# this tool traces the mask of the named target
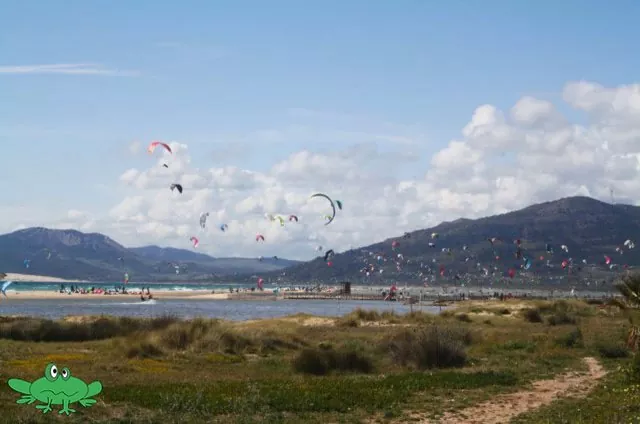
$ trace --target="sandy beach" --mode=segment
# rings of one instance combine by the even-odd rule
[[[27,291],[13,290],[9,289],[7,292],[7,298],[0,299],[0,302],[17,298],[22,299],[39,299],[43,300],[62,299],[72,299],[113,300],[114,298],[121,299],[139,299],[140,293],[122,294],[112,294],[110,295],[85,293],[87,294],[75,293],[70,294],[54,292],[40,291]],[[173,299],[224,300],[229,298],[230,293],[212,293],[208,290],[192,291],[187,292],[173,291],[166,290],[166,291],[155,290],[151,292],[154,299]]]
[[[221,291],[213,293],[209,290],[178,291],[172,290],[152,290],[151,293],[154,299],[171,299],[194,300],[224,300],[237,298],[239,300],[246,300],[249,298],[257,300],[270,299],[276,296],[270,289],[263,292],[248,292],[230,293],[226,291]],[[13,298],[49,300],[56,299],[91,299],[99,300],[128,299],[139,299],[141,292],[133,292],[126,294],[65,293],[60,293],[56,291],[26,290],[13,290],[9,289],[7,292],[7,298],[1,298],[0,302],[10,300]],[[147,297],[146,292],[143,296]]]
[[[48,276],[26,274],[16,273],[7,273],[3,280],[17,282],[26,282],[49,283],[81,283],[85,281],[81,280],[71,280]]]

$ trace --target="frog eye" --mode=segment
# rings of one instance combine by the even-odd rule
[[[55,364],[49,364],[46,369],[45,374],[45,378],[50,381],[54,381],[58,376],[58,370]]]
[[[63,368],[61,372],[61,375],[64,380],[68,380],[68,379],[70,376],[70,372],[68,368]]]

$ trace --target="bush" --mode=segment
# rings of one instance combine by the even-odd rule
[[[364,321],[378,321],[382,319],[381,315],[378,311],[374,310],[367,310],[360,308],[354,309],[354,311],[344,317],[352,317],[359,320]]]
[[[359,327],[360,325],[360,321],[356,318],[352,316],[346,316],[339,318],[336,322],[336,326],[346,328],[352,328]]]
[[[199,318],[194,320],[176,322],[165,329],[144,334],[134,334],[124,341],[125,349],[129,349],[131,355],[142,355],[143,350],[139,348],[141,342],[156,346],[155,352],[179,351],[216,352],[228,355],[241,355],[246,353],[265,354],[287,349],[296,349],[302,346],[306,346],[306,342],[294,336],[268,331],[245,332],[241,333],[229,325],[217,320]]]
[[[472,322],[472,320],[467,313],[461,313],[456,315],[456,319],[457,319],[462,322],[466,322],[468,323]]]
[[[576,324],[576,319],[568,314],[567,312],[563,311],[558,311],[552,315],[547,318],[548,324],[552,326],[561,325],[572,325]]]
[[[132,358],[136,357],[141,358],[150,358],[162,356],[164,353],[160,348],[153,344],[146,342],[142,342],[129,346],[126,352],[126,358]]]
[[[577,327],[565,335],[564,335],[556,339],[556,344],[563,347],[572,348],[579,348],[584,346],[583,335],[581,330]]]
[[[421,369],[453,367],[462,367],[466,362],[465,345],[471,343],[471,333],[467,330],[456,328],[444,328],[433,325],[413,330],[404,330],[391,339],[387,344],[387,348],[393,359],[404,366],[412,364]]]
[[[496,348],[503,350],[509,351],[520,350],[524,350],[530,353],[534,352],[536,349],[536,343],[529,341],[517,341],[509,341],[503,344],[496,346]]]
[[[633,356],[628,371],[628,375],[631,381],[636,383],[640,381],[640,353],[635,352]]]
[[[531,323],[539,323],[543,322],[543,319],[540,313],[540,310],[536,308],[530,309],[532,308],[527,308],[522,311],[522,314],[525,320]]]
[[[295,357],[292,364],[295,371],[300,373],[316,375],[326,375],[334,371],[369,373],[373,371],[374,367],[371,359],[363,354],[352,349],[345,349],[336,351],[331,348],[324,348],[322,349],[303,349],[298,356]]]
[[[606,344],[601,342],[596,345],[596,349],[601,357],[606,358],[614,359],[625,358],[629,356],[629,352],[627,348],[620,344]]]
[[[161,317],[148,319],[137,319],[125,317],[102,317],[84,322],[78,322],[56,321],[44,319],[32,319],[32,318],[13,320],[0,323],[0,338],[22,341],[63,342],[77,342],[95,340],[100,340],[129,335],[139,331],[152,331],[165,328],[177,322],[178,318],[174,316],[169,315]]]

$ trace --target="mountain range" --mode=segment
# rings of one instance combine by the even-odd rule
[[[320,256],[306,263],[284,259],[218,258],[187,250],[154,246],[127,248],[104,235],[96,233],[87,234],[74,230],[55,230],[38,227],[21,230],[0,236],[0,271],[37,274],[72,279],[119,281],[126,270],[134,281],[146,280],[161,281],[254,281],[258,274],[267,281],[279,281],[295,283],[348,281],[386,284],[392,281],[418,283],[435,278],[434,283],[450,281],[458,277],[480,276],[486,268],[497,279],[511,269],[516,270],[518,278],[571,278],[612,279],[622,270],[640,265],[640,244],[637,249],[624,246],[625,240],[640,241],[640,207],[620,204],[613,205],[586,197],[571,197],[538,204],[513,212],[472,220],[463,218],[428,228],[398,235],[371,245],[338,253],[326,261]],[[522,269],[525,257],[530,259],[531,267],[527,270]],[[604,263],[607,255],[616,268],[612,269]],[[571,262],[573,266],[562,268],[562,261]],[[180,273],[176,274],[174,264],[179,264]],[[547,252],[548,244],[554,253]]]
[[[122,281],[124,272],[129,273],[132,280],[182,280],[213,279],[240,274],[265,272],[283,269],[298,262],[290,260],[266,258],[260,261],[255,258],[216,258],[201,253],[180,249],[151,246],[127,248],[108,237],[98,233],[84,233],[74,230],[60,230],[37,227],[24,229],[0,236],[0,269],[4,272],[44,275],[61,278],[103,281]],[[179,265],[179,274],[175,269],[174,264]]]
[[[481,276],[485,268],[496,274],[490,278],[506,277],[509,269],[517,270],[517,278],[543,278],[548,281],[563,282],[568,274],[570,278],[609,279],[615,277],[621,270],[640,265],[640,247],[630,249],[623,244],[627,240],[640,242],[640,207],[620,204],[609,204],[587,197],[578,196],[533,205],[520,210],[479,219],[461,219],[442,223],[434,227],[402,234],[365,247],[337,253],[329,260],[331,266],[321,257],[291,266],[282,272],[272,272],[261,276],[269,281],[280,280],[296,281],[343,281],[378,283],[400,282],[419,283],[435,277],[434,283],[454,280],[455,276]],[[523,270],[523,256],[532,260],[531,269]],[[612,269],[604,263],[607,255],[616,267]],[[562,261],[572,262],[573,266],[562,268]],[[516,257],[519,239],[521,258]],[[547,252],[547,243],[552,248],[553,254]],[[374,268],[367,277],[366,267]],[[441,268],[445,270],[443,278],[439,275]],[[567,246],[568,253],[561,248]]]

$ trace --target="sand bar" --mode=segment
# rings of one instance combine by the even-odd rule
[[[76,293],[69,294],[51,291],[21,290],[13,290],[9,288],[6,299],[0,295],[0,302],[10,301],[13,299],[29,299],[50,300],[54,299],[99,300],[139,300],[140,296],[139,292],[127,294],[109,294],[111,295],[84,293],[86,294]],[[246,300],[255,298],[255,300],[262,300],[273,297],[272,292],[253,293],[249,292],[231,293],[221,290],[214,293],[209,290],[177,291],[168,290],[151,290],[154,299],[209,300],[224,300],[237,298],[240,300]]]
[[[22,282],[50,283],[81,283],[85,281],[81,280],[71,280],[48,276],[16,273],[6,273],[6,276],[2,279],[7,281]]]
[[[55,299],[76,300],[125,300],[129,299],[136,300],[140,299],[140,293],[122,294],[112,294],[110,295],[85,293],[87,294],[75,293],[70,294],[48,291],[28,291],[14,290],[8,289],[6,298],[2,297],[1,302],[11,301],[13,299],[28,299],[51,300]],[[169,291],[153,290],[151,293],[154,299],[170,299],[201,300],[205,299],[214,300],[223,300],[228,298],[229,293],[213,293],[209,290],[193,291],[186,292],[178,291]]]

